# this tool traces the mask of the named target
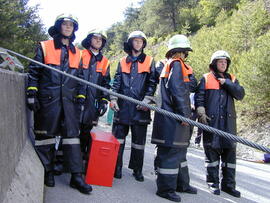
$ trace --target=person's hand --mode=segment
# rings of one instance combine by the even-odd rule
[[[147,104],[155,104],[154,97],[150,96],[148,96],[146,95],[142,101],[143,102]],[[147,107],[140,105],[138,105],[136,106],[137,110],[148,111],[149,109]]]
[[[199,122],[203,124],[208,125],[208,121],[212,120],[206,115],[205,108],[201,106],[197,108],[198,120]]]
[[[106,112],[108,107],[108,103],[107,100],[103,99],[102,99],[99,104],[98,113],[99,111],[99,116],[103,116]]]
[[[186,122],[181,122],[181,125],[185,126],[189,126],[190,125]]]
[[[117,99],[111,99],[110,104],[110,108],[114,111],[116,112],[120,110],[117,102]]]
[[[36,112],[40,109],[40,105],[38,100],[37,97],[37,91],[35,90],[28,90],[27,93],[27,105],[30,110],[34,112]]]
[[[223,78],[222,78],[218,78],[219,81],[222,86],[225,82],[227,80]]]

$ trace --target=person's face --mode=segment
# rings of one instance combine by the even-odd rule
[[[72,35],[74,28],[73,22],[69,21],[63,21],[63,23],[61,25],[61,34],[67,37],[70,37]]]
[[[218,72],[223,73],[226,71],[227,67],[227,60],[225,59],[218,59],[217,62],[217,68]]]
[[[139,38],[134,38],[132,41],[132,45],[135,50],[137,51],[141,51],[143,47],[143,39]]]
[[[97,36],[93,35],[93,37],[91,39],[91,45],[94,49],[99,50],[101,48],[102,44],[102,37],[101,36]]]

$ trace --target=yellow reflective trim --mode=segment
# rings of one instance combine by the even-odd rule
[[[86,97],[84,95],[80,94],[81,95],[77,95],[76,98],[84,98],[85,100]]]
[[[104,100],[108,102],[110,101],[105,98],[100,99],[103,100]]]
[[[38,91],[38,88],[36,87],[31,86],[26,89],[28,90],[33,90]]]

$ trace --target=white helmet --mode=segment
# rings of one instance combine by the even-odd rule
[[[221,59],[227,59],[227,60],[230,64],[231,60],[229,55],[226,51],[222,50],[217,50],[219,51],[214,52],[211,57],[210,64],[212,64],[214,60]]]
[[[132,43],[132,39],[137,38],[141,38],[143,41],[143,45],[142,49],[144,49],[146,47],[147,43],[147,39],[145,34],[141,31],[134,31],[130,33],[126,42],[124,42],[124,51],[129,54],[130,54],[133,47]]]
[[[130,33],[127,40],[128,41],[133,38],[141,38],[146,42],[147,39],[145,34],[141,31],[134,31]]]

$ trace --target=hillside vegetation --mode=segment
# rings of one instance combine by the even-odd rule
[[[270,28],[269,1],[255,0],[147,0],[142,2],[136,8],[132,5],[126,9],[124,21],[115,24],[108,30],[109,42],[105,54],[109,55],[113,61],[112,68],[112,75],[114,72],[118,61],[123,54],[123,42],[127,39],[128,33],[134,30],[142,30],[148,35],[148,44],[145,52],[155,57],[156,62],[164,57],[167,49],[166,43],[171,36],[175,34],[185,34],[189,36],[193,50],[189,57],[189,63],[193,68],[197,78],[200,79],[203,73],[207,72],[210,58],[213,52],[220,49],[228,51],[232,59],[232,63],[229,71],[235,75],[244,87],[246,92],[246,96],[243,101],[237,102],[239,131],[239,134],[257,142],[261,140],[264,145],[270,146],[269,135],[270,129],[264,126],[269,126],[270,120]],[[260,128],[259,134],[255,129]]]

